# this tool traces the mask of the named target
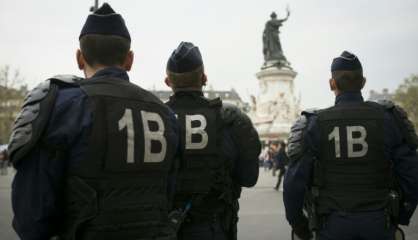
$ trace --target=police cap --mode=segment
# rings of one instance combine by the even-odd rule
[[[362,66],[357,56],[347,51],[345,51],[338,57],[334,58],[331,67],[331,72],[338,71],[348,71],[361,70],[362,72]]]
[[[91,14],[88,17],[81,31],[79,38],[80,39],[85,35],[91,34],[108,35],[113,35],[122,37],[131,40],[129,32],[125,24],[124,20],[120,14],[116,13],[108,3],[104,3],[103,5]]]
[[[202,66],[203,66],[203,62],[201,54],[198,47],[192,43],[188,42],[181,42],[177,49],[173,51],[167,63],[167,70],[174,73],[184,73],[193,71],[197,69]]]

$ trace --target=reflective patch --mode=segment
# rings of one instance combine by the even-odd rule
[[[334,127],[332,132],[328,135],[328,140],[330,141],[334,140],[335,150],[335,154],[336,158],[340,158],[341,156],[341,145],[340,140],[339,127]]]
[[[206,147],[208,143],[208,135],[205,130],[206,126],[207,126],[207,122],[206,118],[202,115],[201,114],[198,114],[194,115],[186,115],[185,118],[185,124],[186,128],[185,131],[186,139],[185,148],[188,149],[202,149]],[[193,135],[199,135],[201,140],[197,142],[193,142]],[[192,127],[192,122],[197,122],[195,121],[199,122],[198,126],[196,127]]]
[[[160,115],[156,113],[152,112],[141,111],[142,120],[144,132],[144,139],[145,143],[144,152],[144,163],[154,163],[161,162],[165,159],[167,148],[167,142],[164,136],[165,127],[162,119]],[[157,141],[161,143],[161,151],[157,153],[153,153],[151,148],[152,146],[152,141]],[[158,126],[157,130],[153,131],[150,128],[150,122],[155,122]]]
[[[126,158],[127,163],[134,163],[134,149],[135,143],[134,138],[135,134],[133,124],[132,110],[130,109],[125,109],[125,111],[123,117],[118,121],[119,130],[127,129],[127,160]]]
[[[347,126],[347,135],[348,153],[348,157],[351,158],[362,157],[366,155],[368,151],[368,145],[366,141],[365,140],[367,136],[367,132],[365,127],[361,126]],[[354,145],[361,145],[361,150],[354,151]],[[360,133],[360,137],[354,137],[355,132],[356,133]]]

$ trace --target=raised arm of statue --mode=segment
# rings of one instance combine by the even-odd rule
[[[287,13],[286,18],[282,19],[282,23],[283,22],[287,21],[290,15],[290,9],[288,5],[287,4],[286,11]]]

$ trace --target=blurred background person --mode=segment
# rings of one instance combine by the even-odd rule
[[[7,152],[4,148],[3,150],[0,150],[0,175],[2,175],[3,176],[8,174],[8,157]]]
[[[278,170],[279,171],[275,188],[274,188],[276,191],[279,190],[280,185],[284,175],[286,171],[286,168],[288,164],[288,157],[286,153],[286,145],[283,141],[279,143],[278,152],[275,156],[276,170]]]
[[[276,176],[277,166],[277,156],[279,149],[278,144],[276,143],[272,143],[270,149],[270,159],[272,172],[272,176]]]
[[[265,172],[268,171],[268,165],[269,153],[268,155],[269,151],[269,147],[268,146],[264,146],[264,147],[259,157],[260,163],[261,163],[260,166],[263,166]]]

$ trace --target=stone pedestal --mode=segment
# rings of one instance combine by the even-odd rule
[[[274,141],[287,139],[290,131],[290,128],[298,116],[300,110],[299,103],[299,99],[295,96],[294,89],[294,80],[297,74],[296,72],[289,67],[284,67],[270,66],[272,67],[263,68],[260,72],[256,73],[259,83],[260,92],[252,109],[250,115],[262,141]]]

